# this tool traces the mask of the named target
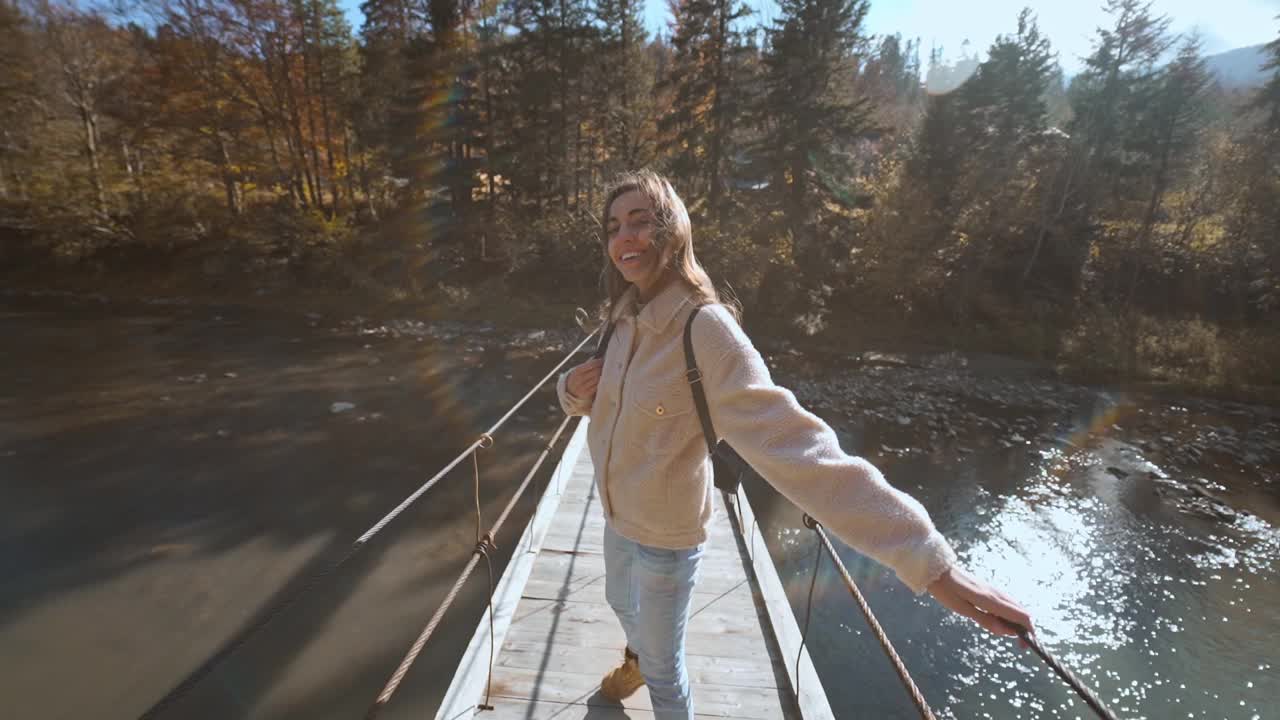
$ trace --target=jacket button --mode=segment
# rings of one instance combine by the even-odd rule
[[[664,407],[660,404],[661,405],[658,405],[655,412],[659,415],[664,415],[665,411]]]

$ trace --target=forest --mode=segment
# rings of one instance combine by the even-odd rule
[[[916,39],[867,33],[868,0],[783,0],[767,24],[738,0],[671,0],[668,32],[650,36],[637,0],[365,0],[363,26],[353,30],[335,0],[120,0],[108,6],[65,0],[0,0],[0,275],[12,286],[86,286],[270,297],[311,292],[410,304],[455,313],[517,307],[563,323],[566,308],[600,301],[600,197],[611,176],[645,166],[667,173],[691,208],[697,252],[714,279],[743,303],[748,331],[838,347],[902,341],[1020,355],[1107,379],[1167,381],[1209,388],[1273,387],[1280,376],[1280,34],[1264,48],[1259,86],[1225,87],[1208,71],[1199,38],[1170,32],[1171,21],[1140,0],[1105,0],[1109,23],[1095,31],[1091,52],[1071,78],[1030,9],[1000,21],[1006,27],[989,47],[951,59]]]

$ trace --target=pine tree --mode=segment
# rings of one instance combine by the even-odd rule
[[[872,128],[870,100],[854,91],[858,54],[865,42],[861,27],[869,6],[866,0],[782,0],[780,17],[769,32],[769,46],[764,59],[765,89],[761,114],[766,130],[758,150],[772,177],[771,188],[774,202],[783,212],[787,231],[795,240],[795,253],[808,273],[816,274],[827,264],[819,242],[818,227],[819,213],[825,201],[839,196],[836,185],[846,182],[852,166],[850,148]]]
[[[674,5],[673,62],[664,79],[664,85],[671,91],[671,105],[658,124],[664,136],[663,145],[672,173],[684,179],[693,200],[705,199],[710,217],[722,220],[727,206],[725,199],[739,150],[735,131],[744,109],[746,56],[749,51],[744,34],[735,24],[749,15],[747,7],[733,0],[684,0]]]
[[[1273,312],[1280,308],[1280,200],[1280,124],[1280,36],[1266,46],[1267,60],[1262,68],[1272,74],[1251,100],[1249,107],[1257,116],[1257,121],[1242,141],[1247,155],[1235,201],[1228,216],[1228,229],[1236,244],[1245,248],[1240,255],[1248,269],[1249,286],[1238,291],[1255,308],[1263,312]]]
[[[652,152],[644,146],[648,139],[645,125],[652,111],[653,70],[644,51],[648,36],[642,20],[643,4],[637,0],[597,0],[595,9],[596,35],[599,49],[595,65],[603,92],[604,126],[605,172],[608,176],[639,167]]]
[[[367,197],[372,198],[382,193],[375,186],[375,178],[383,178],[391,173],[391,155],[392,137],[399,104],[409,93],[408,86],[410,79],[407,57],[411,43],[428,31],[424,4],[407,0],[365,0],[359,6],[366,20],[360,31],[358,99],[353,108],[352,121],[360,166],[361,184]],[[376,214],[378,205],[371,199],[368,206]]]
[[[517,192],[541,209],[552,203],[564,208],[568,206],[573,187],[575,124],[585,113],[578,99],[584,97],[595,103],[607,102],[599,94],[589,93],[582,87],[586,77],[586,43],[591,34],[589,9],[583,0],[509,0],[507,7],[508,21],[516,33],[507,51],[512,62],[514,91],[509,100],[510,153],[507,171]]]
[[[980,64],[973,76],[958,92],[960,111],[964,118],[964,130],[975,154],[983,157],[982,162],[990,167],[993,161],[1004,162],[1014,153],[1038,141],[1046,126],[1046,108],[1044,97],[1054,65],[1054,58],[1047,39],[1041,35],[1030,11],[1025,9],[1019,14],[1017,33],[1013,36],[998,36],[989,50],[987,59]]]
[[[1174,61],[1160,71],[1155,82],[1133,94],[1134,106],[1129,113],[1137,120],[1127,133],[1126,151],[1138,179],[1139,191],[1135,195],[1145,201],[1132,245],[1132,268],[1126,294],[1126,301],[1133,300],[1142,267],[1150,261],[1152,233],[1165,196],[1178,175],[1191,162],[1204,123],[1206,90],[1210,82],[1198,39],[1192,37],[1184,41]]]
[[[36,57],[30,38],[28,21],[15,4],[11,5],[8,0],[0,0],[0,65],[6,69],[0,76],[0,200],[26,198],[27,170],[33,153],[37,148],[33,118],[39,104]]]
[[[878,121],[888,128],[905,135],[918,121],[922,109],[923,97],[920,75],[919,40],[909,40],[904,43],[900,35],[894,34],[883,37],[874,55],[865,61],[859,76],[859,86],[876,104]]]
[[[1107,0],[1104,8],[1113,19],[1112,28],[1098,28],[1094,52],[1086,58],[1086,70],[1074,79],[1071,88],[1073,120],[1068,130],[1077,146],[1077,169],[1071,174],[1077,178],[1087,214],[1097,206],[1101,197],[1116,195],[1116,184],[1123,172],[1124,159],[1122,151],[1125,129],[1132,124],[1123,109],[1133,107],[1132,97],[1141,86],[1152,81],[1158,71],[1158,61],[1172,43],[1167,32],[1170,21],[1167,17],[1152,15],[1151,3],[1140,0]]]

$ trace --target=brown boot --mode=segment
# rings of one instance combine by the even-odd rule
[[[620,701],[628,697],[645,684],[639,668],[638,656],[628,648],[624,652],[624,662],[618,667],[609,672],[601,681],[601,695],[612,701]]]

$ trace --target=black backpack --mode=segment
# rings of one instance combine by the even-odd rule
[[[684,329],[683,342],[687,369],[685,375],[690,385],[709,454],[713,460],[714,482],[717,489],[729,493],[736,493],[743,479],[751,470],[750,466],[727,442],[717,442],[704,389],[701,383],[701,374],[697,367],[693,349],[691,331],[694,319],[703,306],[696,306],[691,312]],[[614,330],[614,325],[610,323],[593,357],[600,358],[604,355]]]

